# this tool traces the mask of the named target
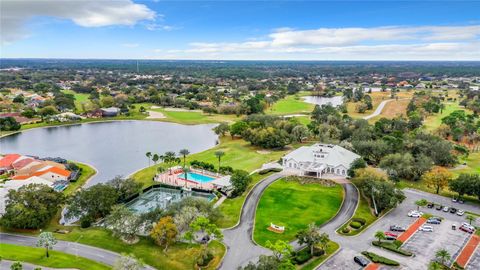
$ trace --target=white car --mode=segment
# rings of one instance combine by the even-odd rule
[[[424,225],[425,226],[421,226],[419,229],[419,231],[429,232],[433,232],[433,228],[432,226]]]
[[[465,212],[466,211],[460,210],[458,210],[456,214],[459,216],[463,216]]]
[[[448,212],[449,211],[449,207],[445,206],[443,209],[444,212]]]
[[[413,217],[417,218],[422,216],[423,214],[422,212],[416,211],[410,211],[408,214],[409,217]]]

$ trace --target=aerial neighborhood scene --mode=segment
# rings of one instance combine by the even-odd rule
[[[0,0],[0,269],[160,270],[337,270],[366,269],[399,270],[480,269],[480,1],[171,1],[137,0]]]

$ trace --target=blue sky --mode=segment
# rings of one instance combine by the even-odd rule
[[[82,58],[192,59],[293,60],[480,60],[480,1],[370,1],[349,1],[159,1],[111,0],[99,1],[1,0],[2,40],[1,57]]]

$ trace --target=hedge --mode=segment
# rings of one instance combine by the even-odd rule
[[[267,169],[261,170],[257,173],[261,175],[262,175],[272,172],[280,172],[283,170],[280,168],[269,168]]]
[[[382,242],[374,241],[371,243],[375,246],[383,248],[396,253],[406,256],[412,256],[413,254],[412,252],[399,248],[398,244],[399,244],[398,242],[394,243],[388,242]]]
[[[361,224],[363,227],[366,223],[366,220],[363,218],[352,218],[351,221],[357,222]]]
[[[370,259],[371,261],[375,263],[379,263],[390,266],[398,266],[400,265],[398,262],[384,257],[371,252],[363,251],[362,254]]]
[[[353,229],[358,229],[362,227],[362,224],[358,222],[354,221],[350,222],[350,227],[355,228]]]

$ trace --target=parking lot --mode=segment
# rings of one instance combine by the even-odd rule
[[[407,227],[417,220],[416,218],[408,217],[407,214],[410,210],[416,210],[415,201],[422,199],[447,206],[474,212],[480,213],[480,207],[464,204],[454,203],[448,198],[416,191],[410,191],[406,190],[405,194],[407,197],[403,203],[365,230],[362,234],[352,237],[344,237],[337,234],[330,234],[331,239],[339,243],[342,248],[337,254],[328,260],[321,266],[317,269],[360,269],[362,268],[353,261],[353,257],[359,255],[362,251],[367,250],[397,261],[402,265],[396,269],[427,269],[429,262],[435,258],[435,252],[442,248],[447,249],[454,259],[458,254],[470,235],[458,229],[453,231],[451,227],[454,222],[458,227],[462,222],[466,222],[465,215],[461,216],[433,208],[422,207],[420,211],[439,217],[444,218],[441,224],[425,224],[433,227],[434,232],[416,232],[402,247],[415,253],[415,257],[407,257],[388,251],[380,249],[371,245],[376,231],[389,231],[390,225],[397,225]],[[467,266],[467,269],[480,269],[480,248],[477,249],[473,257]],[[480,217],[474,224],[479,227],[480,221]],[[382,265],[379,269],[393,269]],[[398,231],[393,233],[400,234]]]
[[[441,249],[446,249],[451,254],[452,258],[456,258],[461,250],[468,240],[471,235],[459,230],[452,230],[452,224],[455,222],[448,220],[444,220],[441,224],[431,225],[435,231],[431,232],[418,231],[401,247],[415,253],[415,261],[422,262],[429,262],[435,259],[435,252]],[[410,269],[425,269],[426,265],[415,265],[415,268],[410,267]]]

